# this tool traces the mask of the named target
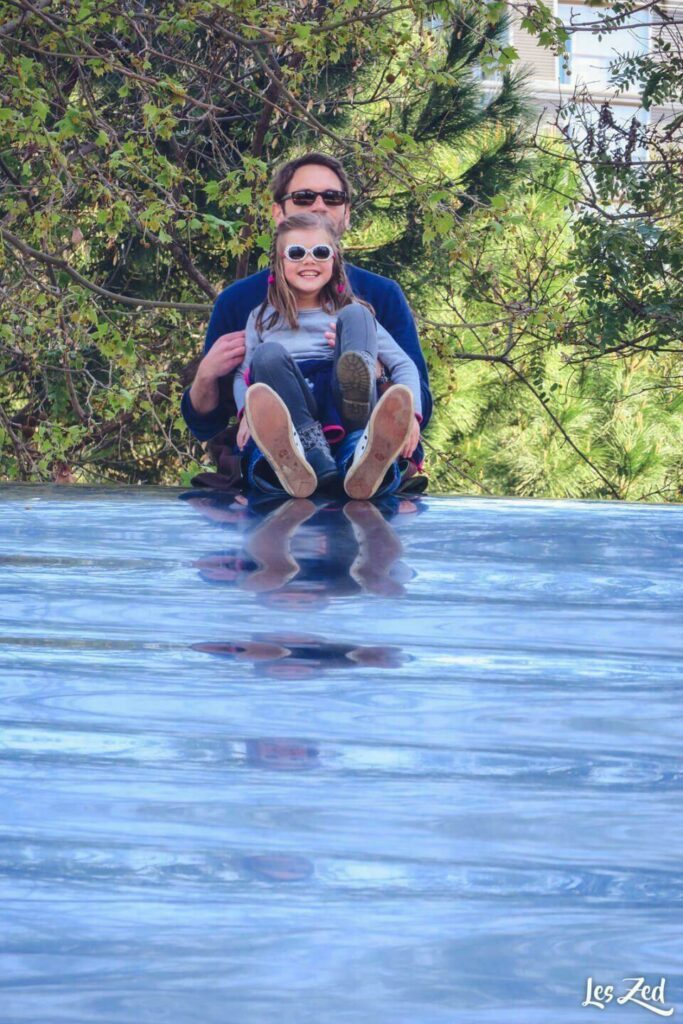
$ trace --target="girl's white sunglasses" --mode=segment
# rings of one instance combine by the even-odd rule
[[[295,244],[291,244],[284,247],[283,254],[286,259],[292,262],[299,262],[304,260],[306,256],[310,254],[316,262],[325,262],[334,257],[334,251],[332,247],[326,244],[319,244],[307,249],[304,245]]]

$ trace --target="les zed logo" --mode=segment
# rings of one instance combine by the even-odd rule
[[[623,978],[624,983],[634,982],[633,986],[622,995],[617,997],[616,1001],[619,1006],[631,1002],[659,1016],[669,1017],[675,1012],[673,1007],[665,1008],[665,996],[664,992],[666,979],[662,978],[659,984],[654,986],[646,985],[644,976],[637,978]],[[592,1006],[604,1010],[606,1005],[614,999],[614,985],[604,985],[594,984],[592,977],[588,977],[586,987],[586,996],[581,1006]]]

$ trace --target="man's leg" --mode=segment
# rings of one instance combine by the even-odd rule
[[[375,320],[366,306],[354,303],[343,308],[337,316],[337,342],[334,355],[333,392],[345,429],[352,431],[365,428],[376,401],[376,366],[378,345]]]

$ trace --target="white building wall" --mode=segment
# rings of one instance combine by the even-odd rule
[[[557,108],[571,99],[577,87],[581,86],[581,77],[574,76],[564,83],[560,81],[560,60],[548,49],[540,46],[533,37],[521,27],[519,15],[513,10],[511,18],[510,41],[519,52],[520,63],[532,71],[529,87],[540,111],[545,111],[546,120],[552,120]],[[593,83],[586,81],[586,87],[597,105],[608,99],[615,111],[621,110],[625,119],[631,112],[635,114],[640,108],[640,96],[636,86],[628,93],[618,95],[605,81],[599,70],[599,65],[620,52],[634,52],[639,46],[638,33],[623,33],[619,36],[605,34],[599,42],[597,36],[590,33],[580,33],[581,39],[574,44],[581,54],[575,61],[583,66],[584,78],[588,79],[592,62],[594,66]],[[650,119],[658,119],[664,115],[670,115],[672,110],[681,111],[683,105],[677,104],[670,109],[653,108],[650,113]],[[668,0],[666,6],[680,13],[683,19],[683,0]],[[554,12],[558,15],[567,13],[567,3],[554,1]],[[669,31],[653,18],[650,34]],[[590,13],[591,20],[595,19],[596,7]],[[595,54],[593,63],[587,54]]]

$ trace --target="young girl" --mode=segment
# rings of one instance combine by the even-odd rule
[[[356,498],[369,498],[379,489],[398,455],[411,455],[419,440],[421,396],[418,368],[382,326],[376,323],[370,306],[353,296],[333,226],[323,214],[295,214],[277,225],[266,301],[251,313],[246,326],[245,357],[234,378],[234,398],[242,419],[238,434],[240,449],[252,436],[259,449],[252,451],[247,478],[251,484],[264,486],[256,469],[263,454],[286,492],[304,498],[318,487],[337,481],[341,469],[347,494]],[[377,403],[375,366],[378,358],[390,373],[394,384]],[[330,328],[330,316],[336,316],[336,345],[324,336]],[[338,447],[334,459],[328,445],[347,437],[347,443]]]

